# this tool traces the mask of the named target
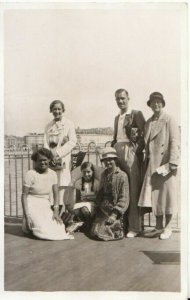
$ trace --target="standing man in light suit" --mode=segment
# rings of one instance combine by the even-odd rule
[[[128,232],[126,237],[130,238],[134,238],[141,230],[141,219],[139,210],[138,203],[142,181],[141,171],[141,167],[144,144],[143,132],[145,123],[144,117],[141,111],[134,110],[130,108],[129,101],[129,95],[127,90],[123,89],[118,89],[115,93],[116,102],[120,110],[120,114],[116,116],[114,126],[114,135],[112,145],[116,149],[119,160],[119,165],[121,169],[127,173],[129,178],[130,194],[130,202],[128,212]]]

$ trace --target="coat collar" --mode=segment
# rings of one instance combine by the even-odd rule
[[[130,106],[128,106],[128,108],[126,112],[125,111],[124,115],[128,115],[131,114],[132,110]],[[121,115],[121,110],[119,113],[119,116],[124,116],[123,115],[123,114]]]
[[[47,131],[49,132],[58,130],[63,128],[65,124],[65,120],[66,120],[63,116],[62,119],[59,121],[55,121],[54,119],[48,124]]]
[[[147,142],[150,137],[150,140],[154,139],[154,137],[158,135],[158,134],[166,123],[168,118],[167,119],[167,115],[164,113],[163,112],[157,121],[154,127],[152,128],[151,129],[152,125],[151,127],[153,120],[154,122],[154,115],[151,117],[148,123],[148,124],[145,136],[145,141]]]
[[[55,124],[59,127],[64,125],[65,124],[65,120],[66,120],[62,115],[62,119],[59,121],[55,121],[55,119],[53,120],[53,124]]]
[[[122,171],[120,169],[119,167],[116,167],[114,172],[110,174],[114,175],[112,174],[116,174]],[[105,170],[105,174],[108,175],[109,174],[106,168]]]

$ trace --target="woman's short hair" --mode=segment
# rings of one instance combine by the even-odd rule
[[[63,102],[60,100],[55,100],[51,102],[50,107],[50,112],[54,111],[53,110],[54,105],[59,104],[61,105],[63,113],[65,110],[65,108]]]
[[[38,158],[40,155],[44,156],[50,160],[54,159],[53,158],[53,155],[51,151],[45,148],[39,148],[41,149],[37,150],[32,154],[31,159],[36,162]]]
[[[123,92],[125,92],[128,97],[129,95],[129,94],[127,90],[122,88],[115,91],[115,97],[119,94]]]

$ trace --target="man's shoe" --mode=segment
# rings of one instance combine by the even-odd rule
[[[172,234],[172,230],[170,229],[166,229],[168,228],[164,229],[163,233],[161,233],[160,238],[161,240],[165,240],[170,238]]]
[[[160,236],[161,233],[162,235],[163,229],[158,229],[156,228],[154,229],[153,230],[142,233],[142,236],[146,238],[155,238]]]
[[[132,238],[136,237],[138,233],[131,231],[129,231],[126,235],[127,238]]]

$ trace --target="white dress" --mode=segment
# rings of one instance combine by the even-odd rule
[[[65,230],[65,226],[63,223],[58,225],[57,221],[52,219],[53,215],[53,211],[51,209],[50,197],[53,185],[57,183],[57,177],[55,172],[48,168],[47,171],[43,173],[39,173],[35,170],[30,170],[26,173],[24,181],[24,186],[29,187],[29,193],[27,197],[28,211],[34,225],[32,229],[33,234],[39,238],[42,239],[52,240],[56,240],[73,239],[73,236],[69,235]],[[26,232],[26,221],[27,220],[23,219],[23,231]]]
[[[54,150],[59,157],[61,158],[64,168],[60,170],[56,171],[58,179],[59,193],[60,194],[59,199],[59,204],[63,204],[63,196],[60,191],[62,187],[67,187],[69,184],[71,180],[71,172],[70,174],[71,166],[71,152],[72,150],[75,146],[77,141],[74,123],[64,117],[61,117],[63,118],[59,121],[52,120],[46,127],[45,129],[44,140],[44,147],[51,150],[51,143],[53,142],[55,146]],[[63,143],[63,142],[66,137],[67,141]]]
[[[74,147],[75,147],[77,140],[76,136],[75,129],[73,122],[63,117],[62,117],[61,121],[57,121],[53,120],[47,125],[45,129],[44,142],[44,147],[51,150],[50,143],[53,142],[57,145],[55,148],[56,154],[58,154],[62,159],[62,164],[64,164],[64,168],[60,171],[56,171],[56,172],[58,176],[58,186],[68,186],[71,180],[70,168],[71,160],[71,152]],[[67,142],[63,144],[64,137],[65,138],[69,139],[68,140]]]

